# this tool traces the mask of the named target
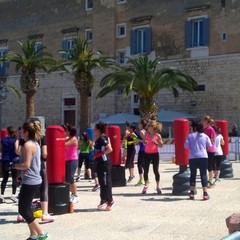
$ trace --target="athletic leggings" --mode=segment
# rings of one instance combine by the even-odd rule
[[[2,161],[1,164],[2,175],[3,177],[1,185],[1,195],[4,195],[5,190],[7,182],[9,177],[10,163],[5,161]],[[18,170],[14,169],[11,168],[12,184],[12,194],[14,195],[16,194],[17,184]]]
[[[138,168],[138,172],[139,174],[143,174],[144,157],[145,153],[144,151],[139,151],[138,154],[138,163],[137,164]]]
[[[112,182],[111,171],[112,167],[111,160],[103,161],[102,158],[97,159],[94,161],[97,161],[97,174],[100,186],[100,197],[102,201],[105,201],[110,202],[113,200],[112,195]]]
[[[214,165],[214,158],[215,152],[208,152],[208,170],[209,172],[213,171]]]
[[[31,208],[34,195],[39,189],[40,188],[40,184],[38,185],[30,185],[22,184],[20,191],[19,198],[18,206],[18,210],[19,214],[23,217],[28,224],[32,223],[35,219]]]
[[[153,167],[153,171],[155,175],[155,179],[157,183],[158,182],[160,181],[159,166],[159,153],[154,153],[150,154],[146,153],[144,155],[144,181],[147,182],[148,180],[148,176],[150,164],[152,161]]]
[[[221,163],[222,161],[223,155],[215,155],[214,157],[213,166],[213,170],[216,171],[220,171],[221,167]]]
[[[202,187],[207,187],[207,175],[208,159],[206,158],[196,158],[194,159],[189,159],[189,165],[191,174],[190,175],[190,186],[196,186],[196,178],[197,170],[199,167],[201,180]]]
[[[40,188],[40,200],[41,202],[45,201],[48,202],[48,181],[47,176],[46,169],[42,169],[41,167],[40,173],[42,180],[42,182]]]

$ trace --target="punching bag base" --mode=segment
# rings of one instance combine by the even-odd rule
[[[49,193],[49,212],[54,214],[56,215],[60,214],[64,214],[69,213],[69,185],[67,184],[49,184],[48,195]]]
[[[115,187],[122,186],[126,186],[125,169],[125,167],[123,166],[112,166],[112,186]]]

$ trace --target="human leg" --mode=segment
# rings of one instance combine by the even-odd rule
[[[194,199],[194,194],[196,186],[196,177],[198,164],[198,160],[196,159],[189,159],[190,176],[190,199]]]
[[[213,170],[214,166],[213,163],[214,165],[214,154],[216,153],[212,152],[208,152],[208,167],[209,181],[209,185],[212,186],[214,185],[214,174]]]
[[[136,186],[141,185],[142,185],[144,180],[143,175],[143,165],[144,157],[144,153],[143,151],[139,151],[138,156],[138,164],[137,162],[139,176],[139,180],[137,184],[136,185]]]
[[[199,166],[201,181],[203,192],[203,200],[208,200],[209,198],[209,196],[207,192],[207,187],[208,183],[207,178],[208,160],[209,159],[203,158],[202,157],[199,161]]]
[[[215,173],[215,180],[218,181],[219,181],[220,172],[222,159],[223,157],[223,155],[217,155],[219,156],[215,156],[215,163],[216,167],[215,171],[214,175]]]
[[[160,180],[159,165],[159,155],[158,153],[154,153],[153,155],[152,153],[152,157],[153,171],[155,176],[156,184],[156,189],[158,194],[161,194],[160,184]]]
[[[20,191],[19,198],[19,203],[18,207],[19,209],[19,213],[25,220],[28,224],[29,230],[30,230],[30,234],[31,236],[35,236],[39,235],[44,234],[44,231],[35,219],[31,208],[32,201],[35,193],[40,187],[40,185],[27,185],[23,184]]]
[[[2,178],[1,189],[1,198],[3,201],[1,202],[5,202],[4,197],[3,198],[5,191],[6,187],[9,176],[9,163],[4,161],[2,161],[1,164],[2,177],[3,179]]]

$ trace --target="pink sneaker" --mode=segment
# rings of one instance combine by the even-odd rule
[[[105,211],[110,211],[112,208],[116,203],[114,200],[113,201],[108,203],[105,209]]]
[[[49,214],[44,215],[42,217],[42,221],[47,222],[53,222],[54,220],[54,218]]]

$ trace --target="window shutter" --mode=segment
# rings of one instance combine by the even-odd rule
[[[130,51],[131,55],[137,54],[137,42],[136,44],[137,38],[137,30],[133,30],[132,29],[131,34],[130,45],[131,43],[130,47]]]
[[[152,50],[152,29],[150,28],[146,28],[144,32],[144,36],[145,34],[144,38],[145,42],[144,43],[144,47],[143,51],[144,50],[143,52],[150,53]]]
[[[209,18],[205,18],[204,20],[203,18],[203,46],[209,46],[210,40],[210,20]]]
[[[191,48],[192,46],[192,22],[190,21],[186,21],[185,24],[185,48]]]
[[[0,65],[0,76],[5,77],[3,76],[8,76],[9,63],[10,62],[6,61],[1,64]],[[2,52],[2,56],[5,56],[7,54],[7,50],[5,50]]]
[[[68,49],[67,45],[68,39],[67,41],[66,39],[62,41],[62,50],[63,50],[67,51]],[[68,55],[69,54],[64,53],[63,55],[62,53],[62,58],[67,59]]]

